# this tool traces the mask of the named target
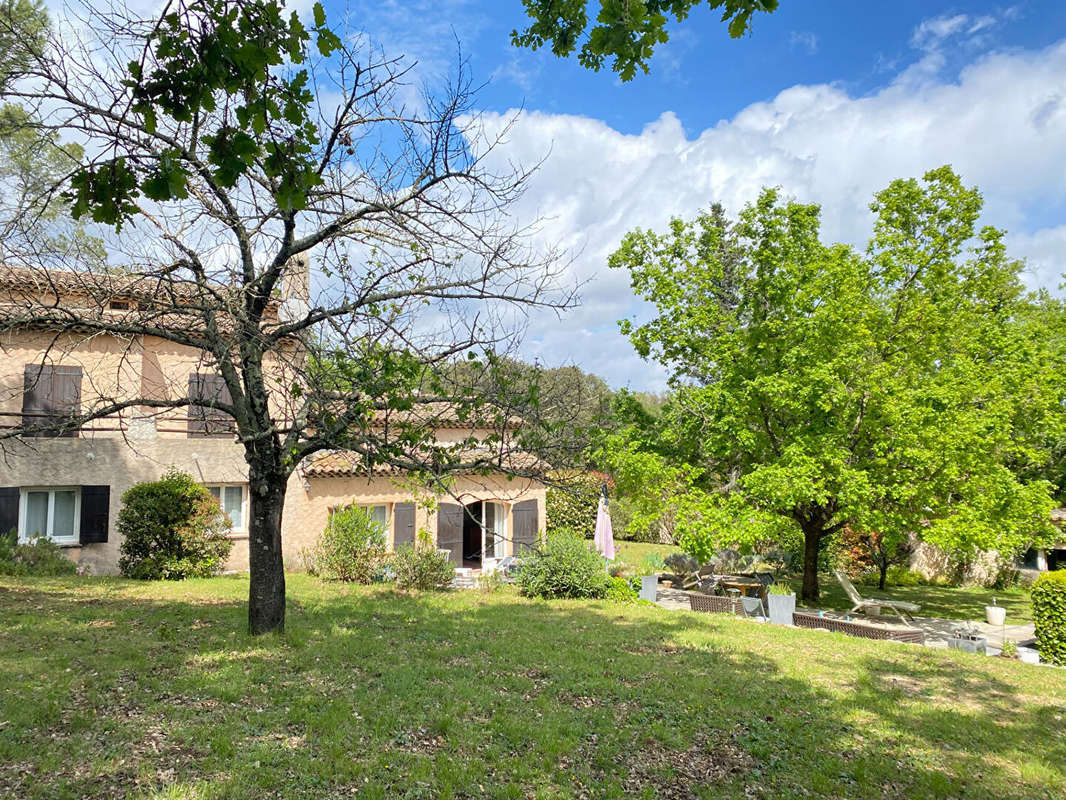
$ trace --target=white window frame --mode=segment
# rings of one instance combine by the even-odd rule
[[[496,500],[483,500],[482,505],[481,523],[482,539],[482,559],[484,563],[484,556],[490,536],[493,540],[494,552],[493,559],[498,560],[503,559],[508,548],[509,535],[508,526],[511,510],[511,504]],[[503,511],[502,515],[499,519],[501,530],[498,534],[494,531],[489,531],[487,527],[487,507],[490,503],[496,507],[497,511]],[[503,549],[503,553],[496,550]]]
[[[241,483],[211,483],[204,486],[209,490],[218,489],[220,493],[219,502],[221,507],[223,503],[224,491],[227,488],[236,487],[241,489],[242,496],[241,505],[242,527],[231,527],[228,532],[231,534],[248,534],[248,528],[250,500],[249,484]]]
[[[351,507],[358,508],[369,513],[372,508],[380,506],[385,508],[385,528],[384,533],[388,546],[392,547],[394,538],[393,519],[394,503],[390,502],[363,503],[355,502],[351,502],[340,505],[330,506],[328,510],[328,521],[332,521],[334,514],[343,509]]]
[[[387,543],[391,546],[394,537],[393,530],[393,503],[389,502],[381,502],[379,503],[353,503],[352,505],[365,511],[369,519],[372,509],[379,506],[385,508],[384,533]]]
[[[27,522],[27,516],[28,494],[32,492],[48,492],[48,524],[51,529],[54,524],[54,515],[55,495],[56,491],[73,491],[75,495],[73,536],[67,537],[54,537],[51,530],[45,532],[43,536],[60,545],[80,544],[80,524],[81,486],[36,486],[34,487],[20,487],[20,495],[18,537],[20,542],[30,542],[30,535],[25,529]]]

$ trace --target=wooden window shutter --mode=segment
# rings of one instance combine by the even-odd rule
[[[223,378],[219,375],[207,373],[191,373],[189,377],[189,398],[194,402],[190,403],[188,430],[189,436],[196,437],[224,436],[231,435],[235,429],[233,419],[222,409],[195,404],[196,400],[209,400],[215,402],[231,403],[231,396]]]
[[[54,395],[54,410],[58,416],[70,419],[76,418],[80,413],[82,371],[81,367],[55,366],[53,370],[52,387]],[[75,439],[78,435],[78,428],[71,427],[58,435]]]
[[[437,511],[437,548],[449,550],[452,562],[459,566],[462,566],[463,534],[464,508],[459,504],[441,503]]]
[[[0,534],[6,535],[10,531],[18,528],[20,499],[20,489],[16,487],[2,487],[0,491]]]
[[[527,500],[514,505],[512,510],[514,531],[513,536],[516,556],[535,549],[539,538],[539,517],[538,504],[536,500]]]
[[[406,544],[415,544],[415,503],[396,503],[393,509],[394,533],[394,547],[399,547]]]
[[[64,421],[78,416],[80,411],[82,368],[78,366],[42,365],[25,366],[22,414],[27,436],[76,438],[79,430],[72,425],[64,429]]]
[[[96,543],[108,542],[110,485],[81,486],[80,531],[80,540],[81,544]]]

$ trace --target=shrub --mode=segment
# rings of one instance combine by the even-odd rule
[[[665,566],[676,576],[683,578],[698,570],[700,566],[698,561],[693,557],[681,552],[676,552],[668,554],[664,560]]]
[[[1066,570],[1058,570],[1042,574],[1034,583],[1031,590],[1037,646],[1041,659],[1060,666],[1066,666]]]
[[[13,529],[5,534],[0,534],[0,575],[51,577],[56,577],[76,574],[78,568],[74,562],[64,556],[60,547],[54,542],[44,537],[38,537],[26,543],[19,544],[17,530]]]
[[[589,549],[583,539],[575,531],[564,529],[550,534],[540,552],[524,560],[516,581],[523,594],[528,596],[546,598],[603,598],[607,593],[608,580],[603,561],[597,554]]]
[[[894,566],[887,568],[885,586],[912,587],[926,584],[924,577],[919,573],[902,566]],[[880,579],[879,570],[866,571],[858,577],[857,582],[865,585],[878,586]]]
[[[572,530],[587,538],[592,538],[594,534],[601,488],[604,476],[594,473],[568,472],[557,473],[553,476],[561,485],[549,487],[546,493],[546,528],[549,533],[558,530]]]
[[[621,577],[610,577],[607,581],[605,596],[608,600],[616,602],[627,603],[635,602],[638,598],[638,592],[629,581]]]
[[[370,584],[383,562],[386,551],[385,533],[380,524],[372,520],[364,509],[353,505],[336,510],[314,546],[305,556],[305,563],[309,573],[325,579],[366,584]]]
[[[399,548],[394,555],[391,562],[396,587],[408,590],[443,590],[449,587],[455,575],[454,567],[447,553],[431,547],[423,547],[417,548],[409,544]]]
[[[141,579],[183,579],[189,577],[208,577],[221,571],[233,545],[227,534],[229,523],[216,500],[207,488],[199,484],[190,475],[171,469],[160,480],[138,483],[125,492],[122,497],[123,507],[118,515],[117,530],[123,538],[119,563],[120,570],[125,576]]]

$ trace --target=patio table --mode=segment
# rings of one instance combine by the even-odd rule
[[[745,596],[757,596],[765,601],[767,593],[766,587],[760,581],[749,578],[734,576],[725,576],[718,579],[718,585],[726,589],[735,589]],[[748,594],[753,589],[754,594]]]

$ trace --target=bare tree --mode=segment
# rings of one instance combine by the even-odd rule
[[[218,386],[182,386],[116,379],[97,387],[70,418],[43,420],[58,429],[104,420],[122,421],[147,411],[166,417],[187,406],[206,424],[230,424],[245,452],[251,489],[249,626],[254,633],[283,629],[285,588],[280,534],[287,478],[299,463],[320,450],[343,449],[369,468],[382,463],[433,477],[468,468],[524,469],[510,460],[501,435],[472,448],[437,445],[432,433],[440,413],[467,415],[501,431],[507,427],[508,408],[485,409],[478,395],[457,396],[439,366],[452,359],[512,348],[531,309],[566,309],[574,294],[561,288],[558,257],[532,248],[530,233],[507,215],[529,172],[491,172],[483,160],[496,142],[478,140],[469,84],[461,61],[454,82],[437,95],[412,90],[410,64],[383,55],[362,38],[329,28],[319,5],[308,27],[273,0],[177,0],[155,20],[85,8],[78,28],[62,28],[12,92],[47,126],[79,140],[85,154],[50,191],[67,198],[75,215],[111,228],[109,270],[45,255],[35,248],[31,219],[5,245],[7,296],[2,312],[2,330],[46,330],[54,347],[66,336],[110,336],[129,342],[151,336],[196,353],[218,373]]]

